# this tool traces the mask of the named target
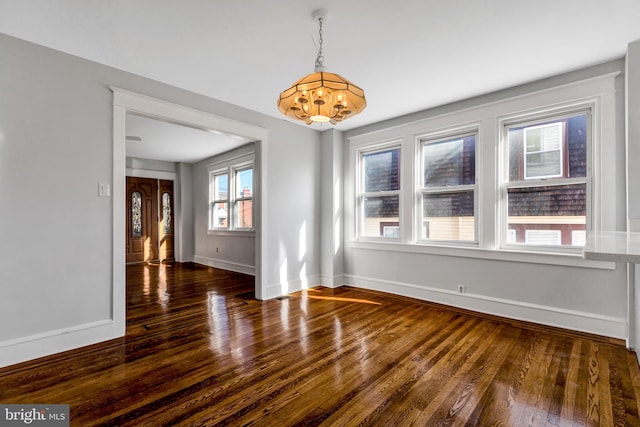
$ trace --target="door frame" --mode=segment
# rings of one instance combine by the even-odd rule
[[[125,240],[126,228],[125,220],[126,212],[125,196],[126,158],[126,113],[136,113],[167,122],[199,128],[205,130],[218,131],[241,136],[254,140],[256,149],[254,167],[256,172],[254,205],[255,253],[255,297],[263,300],[266,296],[266,285],[263,281],[266,265],[262,262],[263,246],[263,235],[262,226],[266,209],[263,204],[266,199],[266,172],[263,166],[264,150],[267,144],[269,130],[264,128],[141,94],[110,86],[113,96],[113,163],[112,204],[113,233],[112,248],[113,259],[112,318],[120,336],[125,336],[126,326]]]

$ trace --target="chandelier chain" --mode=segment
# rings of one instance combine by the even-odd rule
[[[324,59],[323,52],[323,20],[324,19],[320,18],[318,19],[319,25],[319,47],[317,56],[315,64],[316,67],[321,66],[323,66]]]

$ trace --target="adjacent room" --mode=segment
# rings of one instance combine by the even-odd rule
[[[640,262],[640,5],[635,1],[468,1],[276,2],[44,1],[0,0],[0,193],[5,201],[0,228],[0,401],[7,422],[54,409],[70,425],[640,425],[639,306],[635,265]]]

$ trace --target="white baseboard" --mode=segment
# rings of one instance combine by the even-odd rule
[[[291,280],[286,282],[269,285],[267,288],[265,299],[271,299],[286,295],[290,293],[299,291],[324,284],[321,279],[321,275],[315,275],[313,276],[309,276],[302,279]]]
[[[255,267],[253,266],[238,263],[210,258],[194,255],[193,262],[204,265],[225,270],[246,274],[255,276]]]
[[[332,288],[336,288],[341,286],[345,283],[345,279],[343,275],[339,275],[333,276],[334,277],[324,275],[320,275],[320,277],[318,285],[327,287]]]
[[[3,367],[54,354],[81,347],[125,336],[125,327],[110,319],[42,333],[0,342],[0,367]]]
[[[359,276],[345,275],[345,285],[395,294],[488,314],[529,322],[616,338],[625,339],[627,332],[626,319],[542,305],[534,304],[467,293],[461,294],[446,290],[399,282],[385,281]]]

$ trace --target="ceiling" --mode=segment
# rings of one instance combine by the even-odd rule
[[[126,156],[139,158],[177,162],[194,163],[206,158],[228,151],[251,142],[249,139],[239,136],[226,134],[212,130],[204,130],[166,122],[129,113],[126,118]]]
[[[640,38],[640,0],[395,0],[245,0],[241,1],[215,0],[0,0],[0,32],[163,82],[285,120],[275,106],[279,93],[313,70],[319,29],[311,16],[313,9],[324,8],[330,13],[324,29],[324,58],[328,70],[339,74],[365,89],[368,106],[361,114],[338,124],[336,128],[345,130],[623,57],[628,43]],[[311,125],[321,131],[331,125]]]

